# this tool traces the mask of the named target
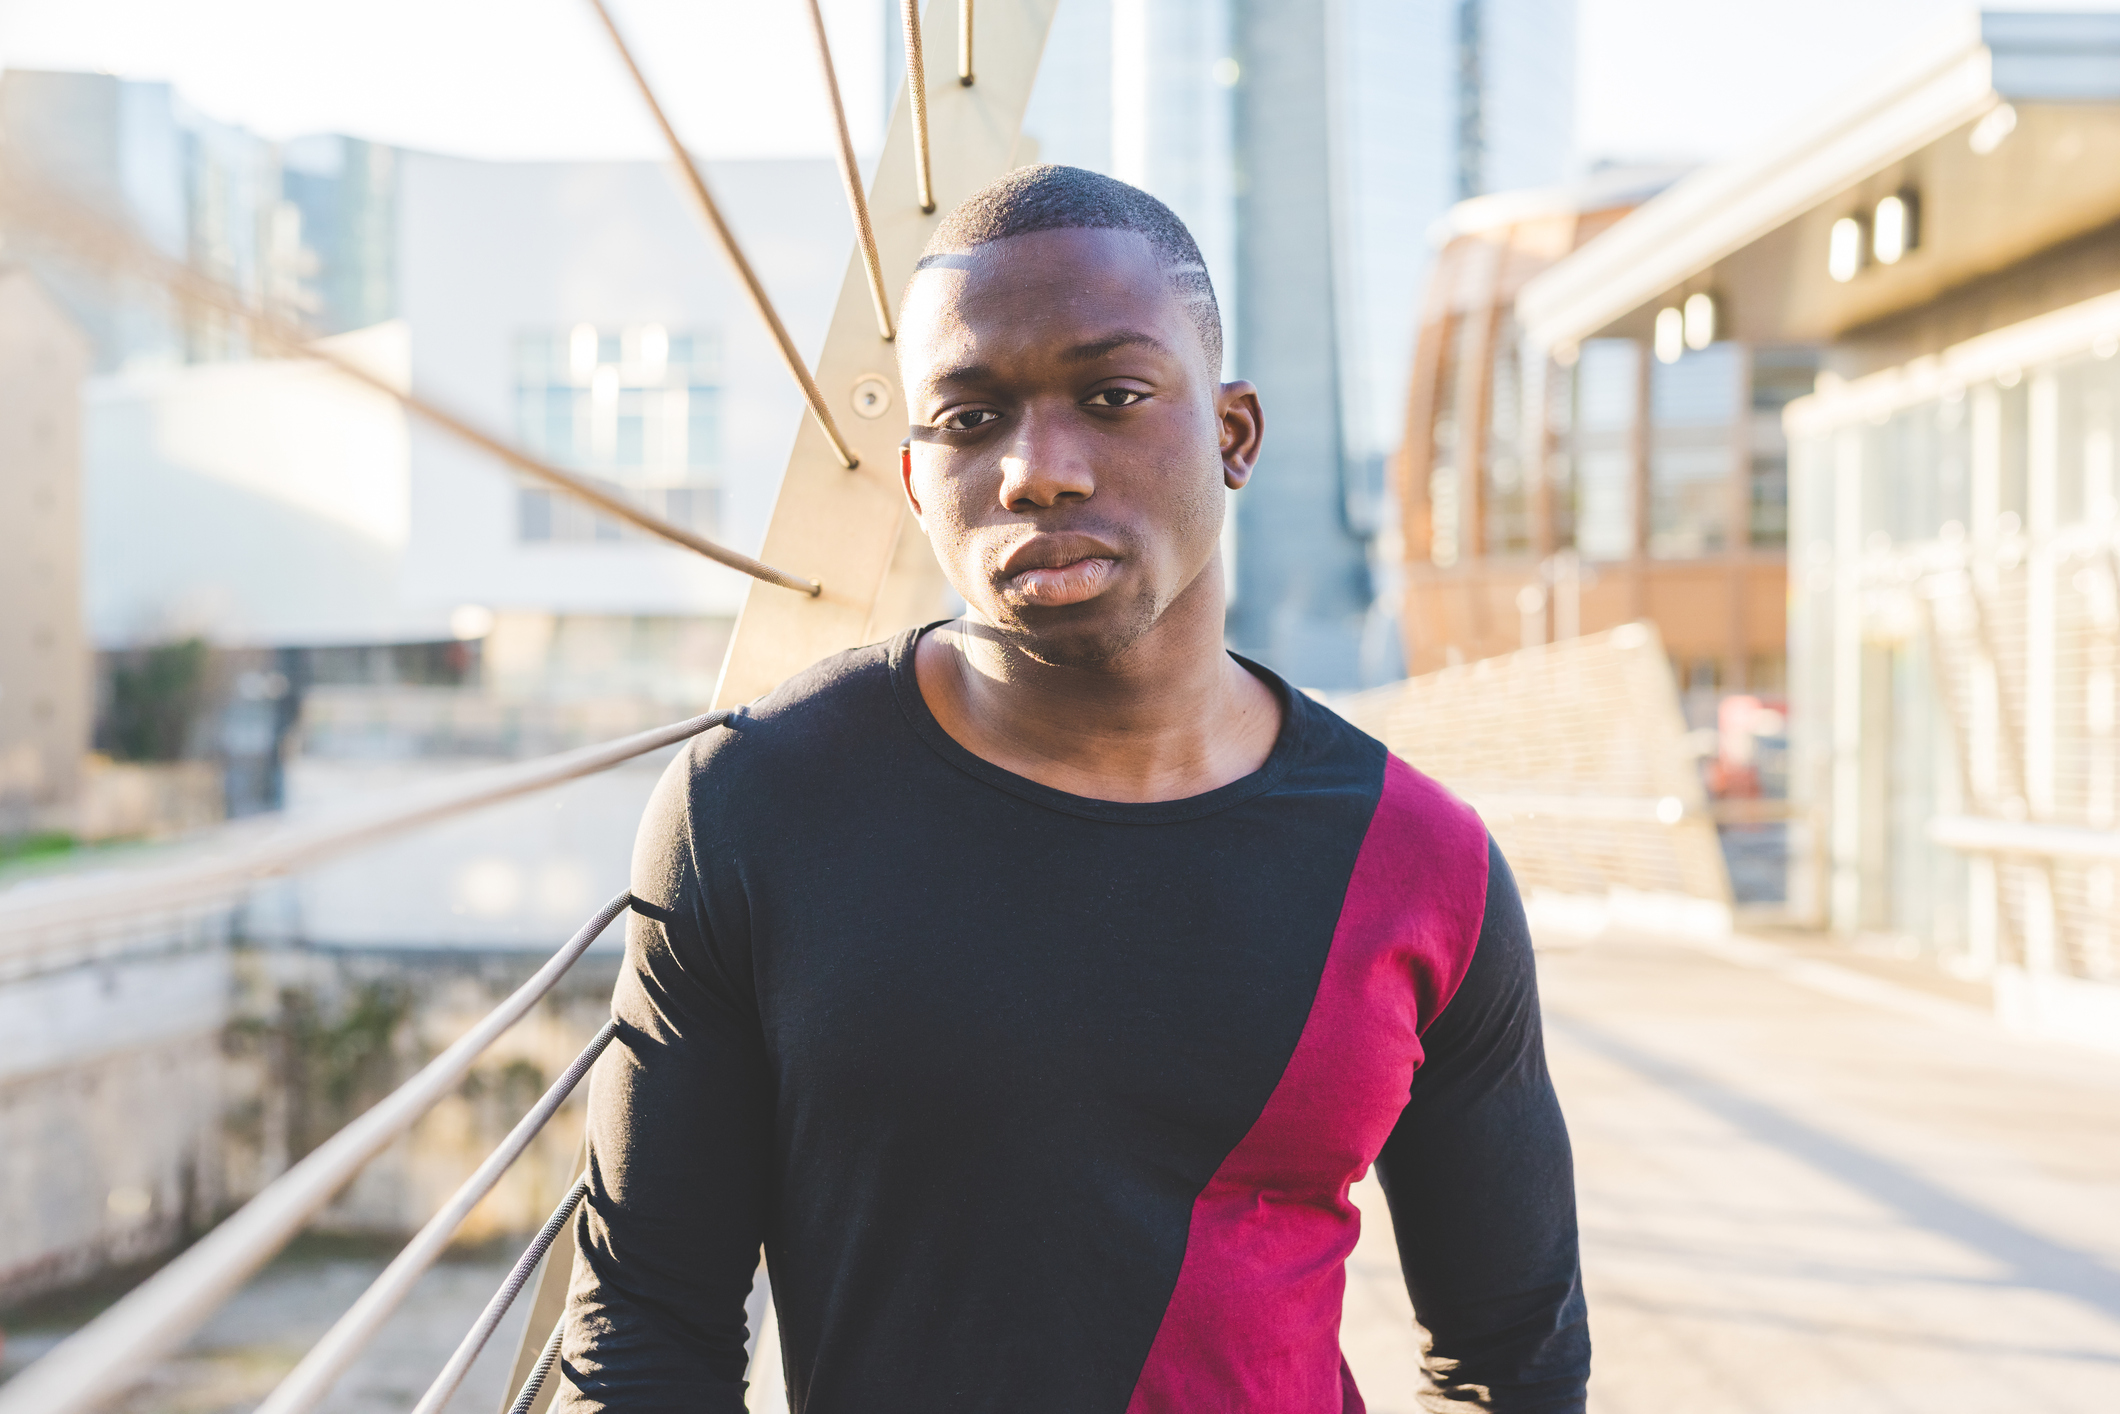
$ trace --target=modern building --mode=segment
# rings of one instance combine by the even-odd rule
[[[390,179],[388,150],[350,139],[323,138],[279,146],[197,112],[165,83],[125,80],[111,75],[11,69],[0,74],[0,143],[27,178],[52,185],[124,226],[163,254],[187,261],[274,313],[299,319],[323,333],[343,332],[388,318],[390,269],[387,248]],[[248,357],[250,350],[242,332],[217,315],[180,310],[142,288],[118,286],[29,240],[21,256],[49,284],[92,341],[99,373]]]
[[[282,766],[311,686],[384,698],[434,690],[630,702],[596,718],[619,729],[707,698],[746,582],[737,574],[582,510],[316,363],[254,356],[233,327],[177,317],[153,292],[73,263],[23,212],[12,241],[92,336],[98,373],[84,391],[84,610],[109,684],[157,646],[201,640],[212,650],[197,721],[177,734],[224,765],[234,814],[283,800]],[[96,75],[8,72],[0,81],[9,160],[255,302],[332,338],[335,350],[475,424],[715,539],[754,550],[761,541],[800,406],[766,334],[662,162],[490,163],[405,151],[332,135],[272,144],[196,115],[166,87]],[[820,339],[852,234],[830,163],[797,160],[709,163],[708,177],[799,344]],[[553,745],[556,718],[540,707],[518,745]],[[425,707],[383,734],[420,738]]]
[[[1440,247],[1422,317],[1399,472],[1405,547],[1405,652],[1412,672],[1643,619],[1655,621],[1687,687],[1696,727],[1712,723],[1719,694],[1782,691],[1786,449],[1780,409],[1812,384],[1818,355],[1807,345],[1754,346],[1723,337],[1711,294],[1673,312],[1650,338],[1599,337],[1551,351],[1526,341],[1514,305],[1527,284],[1670,185],[1679,174],[1671,169],[1613,169],[1569,186],[1495,195],[1461,204],[1436,228]]]
[[[629,699],[649,718],[707,697],[746,582],[734,572],[585,512],[322,366],[270,358],[109,373],[88,394],[90,623],[106,650],[199,637],[244,660],[229,682],[276,682],[279,692],[228,701],[217,750],[230,759],[279,751],[306,688],[473,688],[482,644],[499,655],[480,692]],[[388,320],[332,338],[335,348],[453,413],[716,539],[752,550],[760,543],[800,407],[767,336],[661,163],[486,163],[401,151],[389,153]],[[708,173],[797,339],[817,341],[844,261],[845,213],[825,162],[711,163]],[[540,675],[516,666],[526,652],[551,668]],[[680,661],[657,657],[673,644],[688,645]]]
[[[0,264],[0,607],[0,829],[0,837],[67,827],[92,727],[91,670],[80,605],[81,548],[79,389],[92,357],[88,341],[38,279],[22,267]]]
[[[1399,438],[1400,404],[1428,257],[1425,229],[1456,201],[1492,190],[1560,181],[1572,160],[1574,8],[1570,0],[1069,0],[1058,15],[1024,125],[1039,158],[1107,171],[1163,197],[1196,232],[1221,297],[1230,337],[1227,371],[1260,384],[1269,416],[1265,457],[1251,486],[1233,500],[1231,643],[1307,685],[1345,688],[1394,678],[1400,673],[1396,595],[1380,595],[1379,576],[1395,573],[1393,491],[1383,469]]]
[[[2114,935],[2120,848],[2120,735],[2114,706],[2120,646],[2114,567],[2120,536],[2113,453],[2120,342],[2120,14],[1971,14],[1833,110],[1787,130],[1771,148],[1693,175],[1527,286],[1516,307],[1530,339],[1541,347],[1587,351],[1602,339],[1653,340],[1657,321],[1702,295],[1714,301],[1723,335],[1755,348],[1807,343],[1822,350],[1816,392],[1791,403],[1789,658],[1794,794],[1809,841],[1792,852],[1792,894],[1842,936],[1931,955],[1968,976],[1994,978],[2006,1011],[2031,1024],[2112,1045],[2120,1034],[2120,939]]]

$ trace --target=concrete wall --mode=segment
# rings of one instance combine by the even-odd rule
[[[228,917],[133,942],[130,952],[0,981],[0,1306],[11,1306],[162,1254],[251,1196],[438,1054],[533,972],[550,948],[422,949],[255,946],[234,939]],[[368,1166],[312,1226],[321,1231],[406,1234],[423,1222],[492,1149],[603,1023],[621,954],[622,922],[548,997],[483,1057],[460,1087]],[[578,1170],[580,1099],[564,1110],[464,1227],[471,1243],[537,1227]]]
[[[63,962],[40,970],[34,959],[9,958],[12,975],[0,984],[0,1303],[81,1280],[160,1252],[222,1205],[225,1194],[221,1139],[222,1032],[232,1017],[233,989],[226,915],[134,938],[122,954]]]
[[[240,1202],[414,1073],[455,1040],[542,964],[549,951],[300,947],[245,951],[236,955],[237,1006],[223,1040],[221,1158],[226,1196]],[[426,1220],[520,1119],[608,1017],[625,927],[621,921],[533,1012],[494,1044],[458,1089],[366,1167],[313,1226],[320,1231],[406,1234]],[[580,1091],[468,1220],[460,1239],[473,1243],[538,1227],[578,1172],[582,1104]]]
[[[0,267],[0,835],[63,822],[58,816],[75,795],[82,756],[89,746],[91,663],[81,624],[79,387],[88,367],[88,343],[36,279],[18,268]]]

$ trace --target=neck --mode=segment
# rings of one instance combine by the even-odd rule
[[[983,623],[963,619],[923,636],[914,662],[922,696],[945,731],[968,750],[997,766],[1072,794],[1128,802],[1181,799],[1223,786],[1260,768],[1278,735],[1280,710],[1272,692],[1224,651],[1222,575],[1213,563],[1146,633],[1114,658],[1088,666],[1066,666],[1040,661]]]

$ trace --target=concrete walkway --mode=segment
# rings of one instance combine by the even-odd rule
[[[1541,956],[1550,1056],[1574,1136],[1595,1359],[1593,1414],[1787,1414],[1905,1411],[1909,1414],[2107,1414],[2120,1409],[2120,1059],[2016,1041],[1972,1013],[1907,994],[1895,999],[1855,976],[1810,973],[1810,980],[1870,1001],[1848,1000],[1790,980],[1787,966],[1765,971],[1682,945],[1605,941]],[[1352,1267],[1344,1346],[1375,1414],[1413,1414],[1416,1356],[1379,1194],[1371,1193],[1364,1241]]]

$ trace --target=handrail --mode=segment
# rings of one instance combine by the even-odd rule
[[[543,1129],[616,1035],[617,1022],[608,1020],[585,1049],[479,1167],[271,1393],[254,1414],[305,1414],[328,1394],[335,1383],[445,1249],[473,1210]]]
[[[585,1171],[518,1259],[505,1280],[411,1414],[438,1414],[460,1385],[511,1306],[587,1193],[590,1175]]]
[[[546,994],[599,935],[634,902],[630,892],[621,892],[601,909],[529,979],[471,1029],[397,1089],[280,1176],[202,1240],[0,1388],[0,1414],[94,1414],[143,1377],[156,1362],[170,1354],[310,1221],[371,1159],[456,1088],[481,1054]]]
[[[2120,829],[1959,815],[1932,817],[1927,832],[1933,842],[1963,853],[2120,861]]]
[[[563,1318],[554,1328],[544,1346],[539,1358],[509,1410],[509,1414],[530,1414],[552,1369],[558,1361],[565,1329]]]
[[[238,897],[261,879],[286,874],[372,840],[610,768],[718,726],[732,714],[718,710],[619,739],[530,760],[469,771],[311,818],[283,818],[261,825],[246,822],[228,826],[204,855],[151,868],[94,872],[29,882],[0,893],[0,962],[34,950],[40,938],[58,930],[74,937],[145,915],[163,915],[217,905]]]

